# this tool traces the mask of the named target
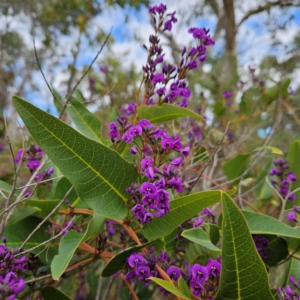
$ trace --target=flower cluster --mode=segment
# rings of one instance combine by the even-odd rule
[[[140,223],[145,224],[151,221],[154,216],[161,217],[170,210],[170,194],[168,189],[172,189],[179,193],[183,191],[182,179],[178,175],[178,169],[183,163],[184,158],[189,154],[190,146],[182,147],[180,135],[169,135],[166,131],[154,126],[149,120],[140,120],[137,125],[127,124],[127,118],[118,118],[118,124],[113,122],[109,124],[110,132],[110,137],[112,141],[119,140],[132,145],[130,153],[138,158],[135,161],[139,175],[144,177],[147,181],[141,184],[133,183],[125,190],[130,195],[129,200],[133,200],[135,205],[132,210]],[[177,154],[175,158],[170,158],[170,154]]]
[[[12,249],[6,246],[6,239],[4,236],[2,239],[5,245],[0,245],[0,295],[4,296],[4,299],[12,300],[16,299],[18,295],[25,287],[25,282],[23,278],[18,275],[27,269],[26,256],[23,256],[19,258],[14,257],[19,250],[17,249]]]
[[[293,285],[294,289],[291,288],[290,285],[288,285],[284,288],[280,287],[277,288],[277,292],[278,298],[280,300],[299,300],[300,298],[300,280],[299,278],[297,282],[291,275],[289,278],[290,283]]]
[[[297,215],[300,215],[300,208],[296,206],[293,206],[293,211],[290,211],[287,215],[287,220],[291,222],[295,222],[298,223]]]
[[[20,163],[21,159],[27,162],[26,166],[27,166],[31,174],[32,174],[40,167],[42,158],[45,153],[44,152],[39,146],[32,144],[24,153],[24,149],[22,149],[22,148],[17,151],[17,155],[15,161],[16,165]],[[43,172],[37,174],[35,178],[34,179],[35,182],[38,182],[42,180],[50,179],[54,171],[54,167],[52,165],[50,168]],[[25,193],[25,197],[29,197],[30,195],[30,191],[28,188]]]
[[[199,264],[189,265],[185,264],[184,268],[177,267],[175,264],[175,260],[170,261],[168,254],[162,251],[158,257],[154,252],[153,248],[145,255],[135,253],[131,254],[127,260],[128,270],[126,277],[127,280],[132,283],[136,280],[143,281],[146,287],[150,284],[147,278],[152,277],[162,278],[161,277],[156,267],[157,263],[163,271],[164,270],[170,278],[175,282],[182,276],[183,278],[188,284],[193,294],[198,297],[202,297],[202,299],[209,299],[215,295],[218,287],[221,265],[219,260],[214,260],[210,259],[205,267]],[[162,291],[166,292],[161,288]]]
[[[267,251],[269,247],[269,242],[267,238],[265,236],[261,235],[252,235],[254,242],[256,246],[256,249],[260,255],[263,259],[267,259],[268,258],[268,254]]]
[[[186,107],[191,93],[185,80],[187,73],[191,70],[198,68],[198,63],[204,62],[206,59],[206,51],[208,46],[214,45],[214,42],[209,35],[209,31],[204,28],[189,28],[188,33],[192,34],[193,38],[196,42],[196,46],[187,51],[186,47],[183,48],[180,61],[179,66],[164,63],[164,55],[162,47],[159,45],[160,41],[158,34],[164,31],[171,31],[173,23],[177,22],[174,12],[165,16],[166,6],[162,4],[158,6],[150,7],[149,12],[154,16],[154,21],[155,35],[150,35],[149,41],[151,46],[147,47],[145,44],[144,47],[148,52],[148,57],[146,65],[143,67],[146,87],[145,91],[143,104],[151,105],[157,103],[174,103],[176,100],[179,106]],[[160,71],[156,71],[159,65],[162,65]],[[158,97],[158,101],[154,98]]]
[[[289,165],[288,165],[286,160],[282,159],[277,159],[273,162],[275,166],[270,172],[270,175],[275,176],[277,176],[277,180],[271,180],[272,184],[276,187],[278,187],[278,191],[283,198],[288,200],[293,201],[297,198],[296,197],[295,193],[292,193],[290,189],[291,187],[291,183],[297,181],[297,177],[294,173],[285,171],[289,169]]]

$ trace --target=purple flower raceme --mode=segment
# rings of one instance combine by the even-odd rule
[[[19,293],[25,289],[25,283],[24,278],[19,276],[19,274],[27,270],[28,266],[26,260],[27,260],[26,256],[16,257],[16,255],[19,251],[18,247],[17,249],[12,249],[4,245],[0,245],[0,264],[1,268],[0,277],[0,295],[6,299],[12,300],[17,298]],[[7,242],[5,237],[3,237],[2,240],[5,245]]]
[[[278,287],[277,290],[277,295],[279,300],[299,300],[300,298],[300,280],[299,278],[297,282],[291,275],[289,278],[289,282],[290,282],[292,286],[288,285],[284,288],[282,287]]]
[[[292,183],[298,181],[297,177],[294,173],[290,172],[285,172],[289,169],[289,165],[288,165],[286,160],[282,159],[277,159],[273,161],[275,168],[271,169],[270,174],[272,176],[276,176],[276,180],[272,179],[272,183],[274,187],[278,190],[279,194],[285,199],[292,201],[296,200],[296,194],[291,191],[291,189]]]
[[[186,262],[183,268],[178,267],[175,260],[171,260],[169,256],[166,252],[162,251],[161,250],[160,255],[156,255],[153,248],[146,254],[142,254],[132,253],[127,260],[127,268],[126,278],[129,282],[142,281],[146,287],[150,284],[147,278],[151,277],[156,277],[160,278],[160,276],[156,269],[155,265],[157,264],[164,270],[171,280],[176,282],[181,276],[186,281],[194,296],[201,297],[208,296],[212,298],[202,298],[205,299],[213,299],[218,289],[221,270],[221,264],[218,257],[217,260],[210,259],[206,265],[202,265],[198,264],[190,265]],[[163,289],[159,289],[165,293],[167,292]]]
[[[262,258],[264,259],[268,258],[268,254],[267,251],[269,247],[269,242],[267,238],[265,236],[261,235],[252,235],[255,245],[256,245],[256,249]]]

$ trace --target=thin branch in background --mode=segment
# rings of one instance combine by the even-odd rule
[[[29,249],[16,254],[15,257],[23,255],[26,253],[31,252],[36,249],[43,245],[47,244],[54,240],[61,235],[72,225],[72,221],[74,221],[75,217],[76,216],[74,216],[66,227],[56,235],[46,241],[43,242],[36,246]],[[36,256],[38,256],[41,252],[40,253],[35,255]]]
[[[225,131],[222,137],[216,147],[212,155],[209,159],[208,161],[203,168],[200,173],[197,177],[195,181],[190,188],[187,194],[188,195],[192,190],[201,177],[204,172],[212,160],[214,156],[218,150],[222,143],[226,135],[230,122],[229,121],[226,127]]]
[[[95,299],[95,300],[99,300],[100,298],[101,291],[103,278],[100,273],[99,278],[97,288]],[[102,261],[101,260],[100,267],[98,268],[102,268],[104,266],[104,262]]]
[[[242,193],[242,187],[241,189],[242,184],[241,183],[244,177],[241,177],[240,181],[238,185],[238,199],[241,209],[244,209],[244,206],[242,200],[242,195],[241,197]]]
[[[115,278],[116,277],[112,276],[111,277],[109,280],[108,284],[106,284],[106,288],[105,293],[102,298],[104,300],[108,300],[110,291],[114,280]]]
[[[52,90],[45,76],[40,63],[37,52],[36,47],[35,41],[35,37],[33,35],[33,39],[34,51],[35,55],[38,66],[44,80],[48,88],[54,99],[58,102],[59,102]]]
[[[69,95],[67,95],[66,100],[62,108],[58,118],[61,119],[66,108],[68,104],[70,99],[72,96],[74,92],[87,74],[97,59],[101,53],[109,38],[111,34],[112,30],[113,29],[111,29],[104,42],[94,58],[87,69],[85,71],[78,81],[74,87],[71,91]]]
[[[38,182],[39,183],[37,184],[41,184],[46,182],[51,181],[62,178],[63,177],[65,176],[63,175],[59,175],[59,176],[43,180]],[[37,183],[32,183],[34,184],[29,184],[15,189],[18,190],[25,188],[29,188],[28,187],[36,185]]]
[[[58,204],[43,220],[28,236],[24,241],[20,247],[19,246],[19,251],[21,251],[21,250],[27,242],[34,234],[48,219],[59,207],[66,199],[69,194],[73,188],[73,185],[67,192],[63,198]]]

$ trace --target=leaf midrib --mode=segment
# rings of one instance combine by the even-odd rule
[[[48,132],[71,152],[77,157],[84,163],[85,163],[87,167],[88,167],[105,182],[121,199],[125,201],[126,199],[119,191],[115,189],[113,185],[112,185],[103,177],[89,164],[74,152],[73,149],[68,146],[60,139],[56,136],[43,125],[43,123],[39,122],[39,120],[29,111],[31,110],[26,109],[25,106],[23,106],[30,115],[40,124],[41,124],[44,129]],[[66,126],[68,125],[66,124],[65,124]],[[59,121],[61,122],[60,119]],[[68,128],[71,129],[73,128]],[[103,144],[102,146],[104,147]],[[18,99],[17,101],[19,101]]]

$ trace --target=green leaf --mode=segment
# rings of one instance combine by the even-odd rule
[[[189,299],[191,299],[191,291],[188,285],[187,284],[187,283],[183,278],[181,275],[178,281],[178,285],[180,292],[181,292]]]
[[[297,176],[298,180],[297,182],[293,182],[291,186],[291,191],[292,191],[300,187],[300,179],[299,181],[300,175],[300,159],[299,161],[300,153],[300,141],[296,140],[294,140],[291,144],[288,149],[287,158],[286,158],[290,167],[289,172],[293,172]],[[286,204],[285,209],[289,209],[293,207],[293,205],[299,206],[300,204],[300,190],[296,192],[296,197],[295,201],[291,202],[292,201],[287,201]]]
[[[102,231],[105,219],[98,214],[94,213],[93,217],[89,223],[88,227],[85,233],[81,233],[70,231],[61,239],[59,246],[59,253],[54,258],[51,265],[51,270],[52,276],[54,280],[58,280],[61,276],[68,266],[77,248],[84,242],[94,236],[96,236]]]
[[[44,300],[72,300],[68,296],[59,290],[51,286],[46,286],[46,287],[42,289],[42,296]]]
[[[191,117],[199,120],[204,121],[204,118],[201,116],[186,108],[164,103],[162,106],[152,105],[154,106],[139,106],[138,109],[138,115],[140,119],[147,119],[152,123],[164,123],[168,121],[173,120],[180,117]]]
[[[287,270],[286,273],[285,279],[282,285],[282,286],[286,286],[286,285],[290,284],[290,287],[294,288],[293,287],[290,283],[289,281],[289,277],[292,276],[296,281],[299,277],[300,279],[300,261],[299,259],[291,258],[289,261],[289,265]]]
[[[8,225],[14,224],[15,223],[32,215],[41,211],[41,209],[37,207],[17,207],[14,211],[10,219],[9,220]]]
[[[262,260],[270,267],[274,267],[278,265],[277,264],[285,259],[289,254],[287,243],[284,239],[281,238],[274,235],[268,235],[264,236],[268,239],[268,249],[266,250],[267,256],[268,257]]]
[[[133,253],[138,252],[145,247],[149,246],[153,242],[149,242],[147,243],[142,245],[138,245],[128,248],[124,251],[120,252],[110,259],[110,260],[104,268],[102,272],[102,277],[107,277],[111,276],[124,268],[126,263],[127,258]]]
[[[23,201],[32,208],[36,209],[39,213],[37,214],[40,216],[45,217],[57,206],[60,201],[61,200],[38,200],[31,199]]]
[[[170,212],[161,218],[154,218],[151,223],[146,224],[143,230],[145,238],[149,240],[153,240],[169,234],[185,221],[195,216],[205,208],[210,206],[220,201],[221,195],[221,191],[206,191],[192,194],[178,198],[172,201],[170,207]]]
[[[0,190],[7,193],[7,194],[11,192],[12,186],[5,182],[1,180],[0,181]]]
[[[7,244],[9,247],[16,248],[22,246],[23,242],[32,232],[40,223],[42,220],[38,218],[34,217],[28,217],[6,227],[4,233],[7,239]],[[24,250],[27,250],[31,248],[39,245],[43,242],[47,241],[51,237],[44,231],[48,229],[49,222],[46,222],[37,230],[29,240],[24,247]],[[46,264],[53,259],[54,256],[57,252],[57,248],[53,244],[49,245],[44,245],[33,250],[32,249],[32,253],[37,254],[44,263]],[[41,251],[44,249],[46,251]]]
[[[218,226],[214,224],[208,223],[204,223],[205,230],[209,238],[214,245],[215,245],[219,242],[220,236],[220,231]]]
[[[190,300],[191,298],[187,296],[179,290],[169,282],[162,279],[161,279],[154,277],[149,277],[148,280],[151,280],[162,287],[166,290],[177,296],[178,296],[184,299]]]
[[[267,199],[273,195],[274,194],[274,190],[266,180],[266,178],[269,174],[270,171],[273,167],[273,161],[269,161],[263,169],[258,175],[254,183],[255,188],[254,189],[256,194],[259,199]]]
[[[283,223],[276,219],[272,217],[268,216],[264,214],[257,214],[259,213],[244,210],[242,212],[247,221],[248,226],[251,233],[254,234],[269,234],[278,235],[284,237],[289,237],[296,238],[300,239],[300,231],[294,229],[288,225]]]
[[[85,107],[85,105],[74,97],[70,97],[70,105],[66,108],[76,126],[81,133],[85,136],[98,142],[99,143],[103,144],[102,133],[101,135],[102,129],[102,124],[100,120]]]
[[[13,102],[19,114],[30,132],[35,139],[37,143],[49,156],[52,161],[75,187],[81,199],[87,203],[92,209],[103,216],[114,219],[122,219],[126,216],[127,212],[125,187],[136,181],[136,171],[133,165],[127,162],[114,151],[96,142],[85,137],[72,128],[56,118],[46,113],[18,97],[14,96]]]
[[[283,152],[279,149],[275,147],[271,146],[261,146],[253,150],[255,151],[259,151],[264,150],[266,149],[271,151],[271,153],[281,155],[283,155]]]
[[[222,266],[220,282],[220,286],[217,294],[215,300],[228,299],[236,300],[245,299],[274,299],[270,291],[268,281],[268,277],[265,266],[257,251],[251,235],[248,229],[247,223],[243,215],[230,197],[226,193],[222,193],[223,223],[222,230],[223,234],[222,255]]]
[[[209,239],[206,232],[201,228],[199,227],[197,228],[190,229],[183,231],[181,235],[187,239],[195,243],[203,246],[213,251],[221,252],[221,249],[220,249],[213,244]]]
[[[52,91],[55,97],[53,99],[54,104],[58,112],[59,114],[61,110],[65,101],[61,96],[56,90],[52,88]]]
[[[238,154],[233,158],[225,163],[224,162],[223,169],[225,174],[228,180],[233,180],[243,174],[249,166],[250,162],[251,155],[250,153],[248,154]]]
[[[54,199],[63,199],[65,195],[72,186],[72,185],[68,179],[64,177],[58,181],[58,182],[56,190],[55,189]],[[73,205],[71,206],[75,206],[80,199],[79,198],[77,193],[75,189],[72,189],[70,193],[69,193],[67,197],[68,201]]]

